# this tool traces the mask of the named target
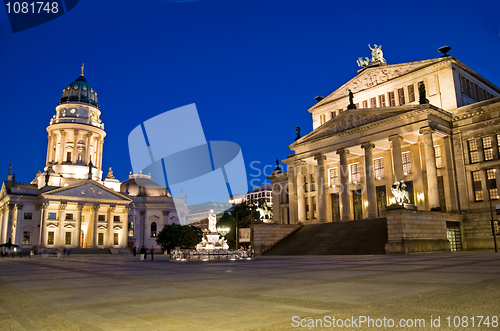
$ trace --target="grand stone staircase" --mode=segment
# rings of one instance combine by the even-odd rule
[[[264,255],[339,255],[384,254],[387,240],[387,221],[384,217],[378,219],[331,223],[305,225],[301,228],[279,242],[268,250]]]

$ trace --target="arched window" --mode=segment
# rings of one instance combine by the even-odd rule
[[[156,237],[157,233],[157,224],[156,222],[152,222],[151,225],[151,237]]]
[[[133,237],[134,235],[134,225],[133,221],[129,221],[128,226],[128,237]]]

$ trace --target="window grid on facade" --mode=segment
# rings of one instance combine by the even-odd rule
[[[399,88],[398,91],[399,106],[400,105],[404,105],[405,103],[404,89],[403,88]]]
[[[321,114],[320,117],[320,125],[323,125],[326,121],[326,116],[325,114]]]
[[[134,225],[133,221],[130,221],[128,224],[128,237],[133,237],[134,235]]]
[[[360,182],[360,174],[359,163],[355,163],[350,165],[350,169],[351,181],[352,183],[356,183]]]
[[[311,178],[310,191],[313,192],[315,191],[315,174],[313,174],[315,173],[311,174]]]
[[[113,221],[117,223],[121,222],[120,221],[120,216],[118,215],[114,215],[113,217]]]
[[[29,245],[30,243],[30,232],[28,231],[24,231],[23,234],[23,245]]]
[[[483,201],[483,194],[481,185],[481,181],[480,172],[478,171],[473,171],[472,173],[473,185],[473,189],[474,193],[475,201]]]
[[[499,198],[498,195],[498,190],[496,182],[496,170],[494,169],[486,169],[487,177],[489,192],[491,200],[495,200]]]
[[[24,218],[26,220],[31,220],[32,218],[32,213],[26,212],[25,211],[23,219]]]
[[[479,162],[479,158],[477,142],[476,140],[469,140],[468,143],[469,149],[469,153],[470,163],[475,163]]]
[[[386,102],[385,95],[380,95],[379,97],[379,101],[380,107],[386,107]]]
[[[385,173],[384,166],[383,158],[376,158],[378,159],[374,159],[374,166],[375,174],[375,178],[379,180],[384,178],[385,177]]]
[[[376,97],[374,97],[370,99],[370,104],[371,108],[375,108],[377,107],[376,102]]]
[[[306,196],[305,201],[306,215],[306,219],[309,219],[309,203],[308,203],[309,201],[307,197]]]
[[[66,213],[65,218],[67,220],[73,220],[73,214],[71,213]]]
[[[404,152],[403,154],[402,152],[402,157],[403,169],[404,175],[407,175],[412,173],[411,162],[410,156],[410,152]]]
[[[98,221],[101,222],[105,222],[106,218],[106,215],[98,215]]]
[[[48,219],[56,219],[56,213],[53,212],[49,212],[48,215]]]
[[[489,137],[483,137],[482,140],[483,147],[484,159],[486,161],[493,160],[493,151],[491,137],[487,136]]]
[[[308,175],[304,175],[306,176],[303,176],[304,180],[304,192],[308,192],[309,191],[308,182]]]
[[[114,233],[113,236],[113,245],[118,245],[119,243],[119,233]]]
[[[332,187],[336,187],[334,186],[338,185],[338,168],[333,168],[329,170],[330,182],[330,186]]]
[[[410,103],[415,101],[414,85],[413,84],[408,86],[408,99]]]
[[[104,233],[98,233],[98,243],[96,244],[100,245],[104,245]]]
[[[441,149],[440,145],[436,145],[435,147],[434,145],[435,158],[436,168],[441,168],[442,166],[442,158]]]
[[[332,111],[331,114],[331,118],[337,117],[336,116],[336,111]]]
[[[368,108],[368,102],[369,101],[365,100],[362,102],[363,108]]]
[[[474,100],[477,101],[481,101],[489,99],[493,97],[492,95],[480,87],[463,76],[460,76],[461,85],[462,91],[462,93]]]
[[[389,100],[390,106],[396,106],[395,95],[396,94],[392,91],[387,93],[389,93]]]

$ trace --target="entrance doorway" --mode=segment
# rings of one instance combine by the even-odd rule
[[[362,210],[362,201],[361,190],[359,189],[357,190],[352,190],[353,202],[354,220],[361,220],[362,218],[363,213]]]
[[[335,194],[331,194],[331,198],[332,214],[332,222],[340,222],[340,204],[339,193],[333,193]]]
[[[458,222],[446,222],[447,234],[447,238],[450,243],[450,250],[453,251],[462,251],[461,236],[460,227],[460,223]]]

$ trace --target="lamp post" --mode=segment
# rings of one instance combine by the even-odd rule
[[[488,174],[486,177],[486,181],[489,199],[490,208],[491,220],[491,226],[494,243],[494,247],[496,253],[497,251],[496,232],[494,225],[494,221],[492,205],[491,193],[489,185],[489,183]],[[493,169],[493,170],[495,174],[495,179],[496,177],[496,169]]]

